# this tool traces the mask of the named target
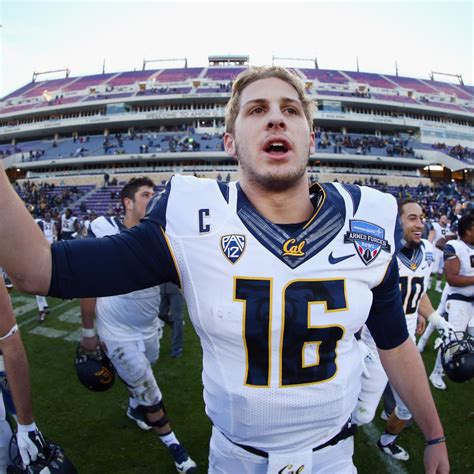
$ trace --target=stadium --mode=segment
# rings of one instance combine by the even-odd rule
[[[35,72],[32,81],[0,99],[0,157],[12,183],[34,217],[41,218],[49,211],[57,219],[67,206],[82,222],[92,214],[121,215],[119,191],[132,176],[145,175],[152,178],[160,191],[174,173],[214,178],[225,182],[238,179],[238,164],[223,151],[225,109],[235,77],[252,63],[249,55],[209,55],[207,65],[188,67],[187,60],[176,60],[175,68],[160,68],[161,60],[144,60],[141,70],[98,73],[72,77],[69,70]],[[456,203],[472,202],[474,177],[474,86],[465,84],[461,76],[447,82],[445,74],[433,73],[426,79],[373,72],[319,69],[317,59],[305,67],[295,66],[289,68],[304,84],[306,95],[315,105],[314,127],[317,149],[308,162],[310,182],[340,182],[367,185],[400,197],[411,197],[423,203],[429,218],[452,211]],[[13,304],[28,350],[39,424],[50,437],[60,442],[81,473],[174,473],[163,447],[157,447],[152,434],[140,432],[124,415],[127,394],[122,386],[103,394],[89,393],[76,382],[72,364],[75,347],[80,338],[80,316],[78,302],[49,299],[51,313],[41,326],[37,321],[34,297],[13,291]],[[169,359],[170,335],[166,333],[162,343],[162,354],[155,371],[175,428],[204,473],[211,427],[202,403],[200,345],[188,319],[185,326],[186,347],[183,357],[176,361]],[[473,472],[474,459],[466,441],[472,433],[469,386],[449,383],[449,391],[434,394],[450,443],[452,473]],[[415,425],[403,435],[413,456],[408,463],[387,462],[373,447],[384,422],[377,420],[357,437],[355,462],[360,472],[418,473],[423,471],[423,435]],[[436,354],[432,343],[423,356],[427,367],[432,366]],[[435,308],[440,296],[433,291],[430,295]]]

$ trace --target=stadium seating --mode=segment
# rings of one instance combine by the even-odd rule
[[[183,68],[179,69],[166,69],[161,71],[155,78],[156,81],[161,82],[180,82],[185,81],[190,78],[197,78],[203,70],[203,68]]]
[[[63,92],[76,91],[84,89],[102,84],[116,74],[111,73],[106,74],[101,74],[86,76],[79,78],[70,84],[61,89]]]
[[[246,69],[243,67],[238,68],[228,67],[221,68],[208,68],[205,73],[204,77],[212,80],[219,81],[232,80],[241,72]]]
[[[393,89],[397,88],[397,85],[390,81],[384,78],[382,75],[378,74],[359,72],[348,71],[344,71],[345,74],[355,81],[359,83],[366,84],[371,87],[375,87],[389,89]]]
[[[154,74],[158,72],[157,70],[148,70],[144,71],[135,71],[123,72],[119,74],[106,82],[108,86],[116,87],[125,85],[129,85],[149,80]]]

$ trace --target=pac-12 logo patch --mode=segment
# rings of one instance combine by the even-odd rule
[[[384,240],[385,230],[376,224],[360,220],[350,220],[350,230],[344,235],[344,243],[353,243],[359,256],[365,265],[372,263],[382,250],[390,253],[391,246],[385,238]]]
[[[226,258],[233,264],[240,258],[245,249],[246,239],[244,235],[233,234],[229,235],[225,235],[221,237],[221,247]]]

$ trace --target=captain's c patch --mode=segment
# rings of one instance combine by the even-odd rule
[[[221,247],[224,254],[229,261],[233,264],[240,258],[245,249],[246,239],[244,235],[234,234],[226,235],[221,237]]]

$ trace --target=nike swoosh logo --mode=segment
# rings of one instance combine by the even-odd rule
[[[333,256],[333,252],[331,252],[328,258],[329,263],[333,265],[341,262],[345,260],[354,256],[356,254],[352,254],[339,257],[335,257]]]

